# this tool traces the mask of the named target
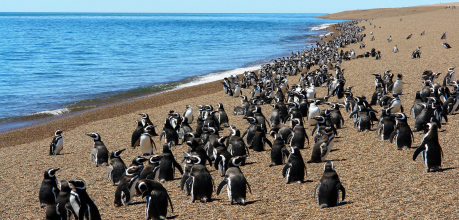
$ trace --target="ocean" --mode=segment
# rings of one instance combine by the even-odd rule
[[[337,23],[344,20],[326,20],[313,17],[323,14],[181,14],[71,13],[0,13],[0,133],[58,117],[63,117],[100,106],[146,96],[169,89],[178,88],[218,80],[226,76],[256,69],[269,61],[312,46],[330,23]]]

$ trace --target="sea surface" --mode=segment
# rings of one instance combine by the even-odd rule
[[[337,23],[343,20],[326,20],[313,17],[322,14],[145,14],[105,13],[0,13],[0,132],[6,131],[30,125],[45,118],[49,119],[57,115],[67,115],[103,105],[145,96],[169,89],[203,83],[246,71],[258,69],[260,65],[282,56],[287,56],[293,51],[302,50],[312,46],[330,23]]]

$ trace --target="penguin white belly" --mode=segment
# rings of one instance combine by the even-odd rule
[[[308,119],[308,123],[311,125],[315,125],[317,124],[317,120],[312,118],[320,115],[320,110],[319,108],[315,106],[316,107],[310,107],[309,110]]]
[[[73,210],[76,214],[77,216],[79,215],[80,203],[79,199],[77,194],[75,194],[72,192],[71,191],[71,195],[69,199],[70,205],[72,206]]]
[[[193,111],[191,108],[189,109],[185,112],[185,117],[188,118],[188,123],[189,123],[191,124],[193,120],[193,116],[192,115]]]
[[[153,155],[153,148],[150,136],[145,135],[141,135],[140,142],[140,149],[143,154]]]
[[[393,89],[393,93],[396,94],[400,94],[398,95],[402,94],[403,86],[403,82],[402,82],[398,80],[394,83]]]
[[[63,148],[63,140],[61,137],[57,142],[55,146],[56,146],[55,150],[54,151],[55,154],[59,154],[60,152]]]
[[[314,99],[315,97],[315,89],[308,88],[307,91],[307,99]]]
[[[401,111],[401,101],[396,101],[390,106],[394,108],[391,110],[391,113],[396,113]]]

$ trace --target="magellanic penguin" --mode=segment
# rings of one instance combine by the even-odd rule
[[[69,200],[71,195],[71,189],[68,182],[64,180],[61,180],[59,184],[60,184],[60,191],[58,196],[56,200],[56,202],[58,205],[58,210],[62,219],[70,219],[71,216],[74,215],[74,212],[71,205]]]
[[[139,145],[140,145],[140,150],[144,156],[152,155],[153,153],[153,148],[157,149],[156,148],[156,145],[152,138],[152,136],[150,133],[150,132],[153,127],[152,125],[148,125],[148,126],[144,128],[144,132],[142,133],[140,137],[137,141],[133,146],[133,148],[134,148]]]
[[[46,206],[46,215],[45,219],[48,220],[60,220],[64,219],[60,212],[59,207],[60,204],[56,203],[58,204],[50,204]]]
[[[71,207],[74,211],[77,218],[81,220],[101,220],[100,212],[97,207],[89,196],[86,191],[86,185],[85,181],[81,180],[70,180],[69,183],[71,189],[71,195],[69,199]]]
[[[408,126],[406,114],[402,113],[397,113],[395,114],[396,118],[396,124],[395,129],[390,136],[390,140],[391,144],[394,140],[395,141],[396,147],[398,150],[408,149],[406,148],[411,148],[412,142],[413,140],[414,142],[414,137],[409,125]]]
[[[194,118],[193,113],[193,109],[190,105],[186,105],[186,109],[183,114],[183,117],[186,117],[188,119],[188,123],[191,124],[193,123]]]
[[[145,219],[154,219],[152,220],[161,219],[166,219],[168,206],[170,203],[171,211],[174,212],[172,202],[167,191],[162,184],[157,182],[153,180],[146,179],[144,180],[140,180],[138,186],[139,189],[142,194],[142,198],[145,198],[146,200]]]
[[[117,188],[115,192],[114,206],[119,207],[123,205],[126,206],[130,204],[132,199],[136,194],[136,187],[137,183],[139,180],[138,178],[143,168],[143,164],[138,166],[132,166],[127,169],[123,178],[119,183]]]
[[[218,123],[220,126],[219,130],[223,130],[223,127],[229,127],[229,120],[227,115],[225,111],[222,103],[217,103],[218,107],[216,116],[218,120]]]
[[[335,135],[330,127],[326,127],[318,140],[315,144],[312,151],[311,155],[311,159],[306,163],[317,163],[324,162],[329,154],[334,143],[334,139]]]
[[[61,168],[56,168],[54,169],[53,168],[46,170],[44,173],[44,178],[41,185],[39,192],[39,199],[41,208],[45,208],[47,205],[51,205],[56,203],[56,198],[57,198],[60,191],[57,185],[57,180],[55,176],[55,173]]]
[[[324,172],[321,178],[314,191],[314,198],[318,187],[318,202],[320,208],[333,207],[338,205],[339,199],[339,191],[343,192],[342,193],[342,200],[346,199],[345,198],[345,189],[342,185],[338,176],[334,168],[333,162],[329,161],[324,165]]]
[[[393,85],[392,92],[394,94],[401,95],[403,91],[403,80],[402,82],[403,75],[401,74],[397,74],[397,78]]]
[[[92,137],[94,140],[93,145],[93,149],[91,153],[91,160],[95,163],[96,167],[101,166],[108,166],[108,157],[109,151],[101,140],[100,134],[96,133],[88,133],[85,135]]]
[[[62,135],[61,135],[64,130],[57,130],[54,135],[53,139],[50,145],[49,154],[50,155],[59,155],[61,151],[63,148],[63,140]]]
[[[278,165],[282,165],[284,162],[284,156],[288,156],[289,155],[284,155],[285,151],[283,151],[284,147],[285,147],[286,143],[281,134],[274,132],[276,131],[270,131],[272,137],[273,135],[275,139],[273,142],[271,152],[270,154],[271,158],[271,162],[269,166],[270,167]]]
[[[441,165],[443,154],[443,152],[438,139],[438,128],[436,123],[426,123],[429,130],[423,138],[421,144],[415,151],[413,155],[413,162],[421,152],[423,163],[425,164],[427,172],[430,172],[431,169],[435,171],[441,170]]]
[[[295,118],[291,121],[294,122],[294,127],[293,125],[292,131],[289,135],[286,141],[288,141],[289,142],[291,146],[295,146],[299,148],[300,149],[304,149],[306,140],[307,140],[307,144],[309,145],[309,139],[304,127],[300,118]]]
[[[227,150],[232,156],[233,157],[240,156],[244,156],[248,155],[249,151],[247,146],[240,135],[240,131],[234,126],[230,126],[229,130],[231,131],[231,135],[227,140]],[[245,162],[246,158],[245,157],[242,159],[241,166],[245,165]]]
[[[150,134],[153,136],[160,136],[156,133],[155,129],[156,125],[155,126],[149,118],[149,115],[146,113],[140,113],[139,115],[143,116],[142,117],[142,122],[141,120],[144,129],[146,127],[149,125],[152,125],[154,129],[150,130]]]
[[[230,201],[231,206],[235,200],[238,204],[245,205],[247,187],[252,194],[250,186],[239,167],[241,164],[243,156],[237,156],[239,157],[234,157],[230,159],[229,167],[225,174],[225,178],[219,185],[217,189],[217,197],[220,193],[222,188],[226,185],[227,187],[228,198]]]
[[[211,201],[213,190],[213,182],[212,177],[206,167],[206,166],[201,163],[201,158],[197,156],[192,155],[190,156],[185,156],[186,162],[194,165],[191,167],[190,176],[186,181],[185,186],[186,184],[186,190],[189,195],[191,195],[191,202],[194,202],[195,200],[199,200],[204,203]]]
[[[310,105],[309,107],[308,114],[308,123],[311,125],[315,125],[317,124],[317,120],[313,118],[320,115],[320,110],[318,106],[317,105],[317,101],[313,101]]]
[[[131,138],[131,147],[133,147],[133,149],[136,145],[137,147],[136,142],[138,145],[138,140],[139,140],[144,130],[144,125],[143,127],[142,121],[136,121],[136,125],[137,125],[136,129],[134,130],[132,135]]]
[[[181,165],[176,161],[174,156],[172,153],[171,148],[172,144],[170,143],[166,143],[164,144],[163,145],[163,152],[161,156],[162,156],[160,163],[159,173],[158,178],[161,183],[164,183],[165,181],[169,181],[174,179],[175,169],[178,169],[181,174],[183,174],[183,171]]]
[[[300,150],[296,147],[294,147],[290,146],[290,147],[292,151],[289,155],[288,160],[283,169],[282,172],[283,177],[286,178],[286,184],[288,184],[292,182],[303,183],[305,174],[307,175],[307,169],[301,154]],[[284,149],[286,155],[289,153],[287,149]]]
[[[264,146],[266,142],[272,149],[272,143],[266,137],[266,135],[262,125],[257,125],[257,127],[254,135],[251,142],[249,144],[248,142],[248,147],[253,149],[253,150],[258,152],[265,151],[265,150]]]
[[[106,174],[107,175],[107,179],[110,179],[113,185],[114,186],[118,185],[119,181],[121,180],[124,173],[127,167],[126,166],[124,162],[121,158],[120,155],[125,149],[120,149],[122,150],[117,150],[113,151],[110,155],[110,164]]]
[[[160,167],[160,164],[161,158],[164,156],[160,155],[154,155],[149,158],[148,163],[144,168],[140,174],[139,176],[139,180],[148,179],[152,180],[156,180],[158,175],[158,171]]]
[[[164,123],[163,130],[160,135],[160,139],[161,141],[164,135],[165,137],[165,143],[172,142],[174,142],[174,145],[179,144],[178,139],[178,135],[177,130],[173,128],[170,118],[166,118]]]

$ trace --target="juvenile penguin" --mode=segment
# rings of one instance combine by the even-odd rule
[[[144,132],[142,133],[140,137],[137,141],[133,146],[133,148],[134,148],[139,145],[140,145],[140,150],[144,156],[152,155],[153,153],[153,148],[157,149],[156,148],[156,145],[152,138],[152,136],[150,133],[150,132],[153,127],[152,125],[148,125],[148,126],[144,128]]]
[[[107,179],[110,179],[113,185],[114,186],[118,185],[119,181],[121,180],[124,173],[126,169],[126,166],[124,162],[121,158],[120,155],[125,149],[120,149],[122,150],[117,150],[113,151],[110,155],[110,164],[108,169],[106,173]]]
[[[346,199],[345,198],[345,189],[342,185],[338,176],[334,168],[333,162],[329,161],[324,165],[324,171],[323,175],[320,180],[315,189],[314,198],[318,187],[318,202],[320,208],[333,207],[338,205],[339,199],[339,191],[343,192],[342,193],[342,200]]]
[[[92,137],[94,140],[93,145],[93,149],[91,153],[91,160],[95,163],[96,167],[101,166],[108,166],[108,159],[109,153],[106,147],[102,141],[100,135],[97,133],[88,133],[85,135]]]
[[[122,205],[126,206],[130,204],[132,199],[136,194],[136,186],[139,179],[138,180],[139,175],[143,168],[143,164],[138,166],[132,166],[127,169],[123,178],[119,183],[117,188],[115,192],[114,206],[116,207],[120,207]]]
[[[59,155],[61,151],[63,148],[63,140],[62,135],[61,135],[64,130],[57,130],[54,135],[53,139],[50,145],[49,154],[50,155]]]
[[[56,198],[57,198],[60,191],[57,185],[57,180],[55,176],[55,173],[61,168],[56,168],[54,169],[53,168],[46,170],[44,173],[44,178],[41,185],[39,192],[39,199],[41,208],[45,208],[47,205],[51,205],[56,203]]]
[[[195,200],[199,200],[204,203],[211,201],[213,190],[213,182],[212,177],[206,167],[206,166],[201,163],[201,158],[197,156],[192,155],[190,156],[185,156],[187,163],[193,164],[190,172],[190,176],[187,180],[185,184],[186,184],[186,190],[189,195],[191,195],[191,202],[194,202]]]
[[[144,179],[146,180],[140,180],[138,186],[139,189],[142,194],[142,198],[145,198],[146,200],[145,219],[154,219],[152,220],[161,219],[166,219],[168,206],[170,203],[171,211],[174,212],[172,202],[169,196],[167,191],[162,184],[152,180]]]
[[[286,177],[286,184],[288,184],[292,182],[303,183],[305,174],[307,175],[307,169],[303,159],[300,150],[296,147],[292,147],[293,146],[290,147],[292,151],[289,155],[288,157],[288,161],[285,165],[282,171],[282,174],[285,179]],[[284,148],[285,154],[288,154],[288,150]]]
[[[71,194],[69,199],[71,207],[74,211],[76,219],[81,219],[88,220],[86,219],[97,220],[101,220],[100,212],[97,207],[89,196],[86,191],[86,185],[85,181],[81,180],[70,180],[69,185],[71,189]]]
[[[230,200],[230,204],[233,205],[235,200],[239,204],[243,205],[247,204],[245,202],[246,198],[247,188],[248,187],[250,193],[252,193],[250,186],[239,167],[242,161],[243,156],[237,156],[239,157],[234,157],[230,159],[229,167],[225,174],[225,178],[219,185],[217,189],[217,197],[220,193],[222,188],[226,185],[227,187],[228,199]]]
[[[427,127],[429,130],[425,135],[422,140],[421,144],[415,151],[413,155],[413,162],[421,152],[423,162],[426,167],[428,173],[431,169],[437,171],[441,169],[441,165],[443,154],[443,152],[438,140],[438,127],[436,123],[427,123]]]
[[[175,169],[178,169],[181,174],[183,174],[183,171],[181,165],[176,161],[174,156],[172,153],[171,148],[172,144],[170,143],[167,143],[163,144],[163,152],[162,157],[160,163],[159,175],[158,178],[161,183],[164,183],[165,181],[169,181],[174,179]]]
[[[391,144],[395,140],[396,148],[399,150],[410,148],[411,148],[412,142],[413,140],[414,142],[414,137],[409,125],[408,126],[406,114],[402,113],[397,113],[395,114],[396,118],[396,124],[395,129],[390,136],[390,140]]]

